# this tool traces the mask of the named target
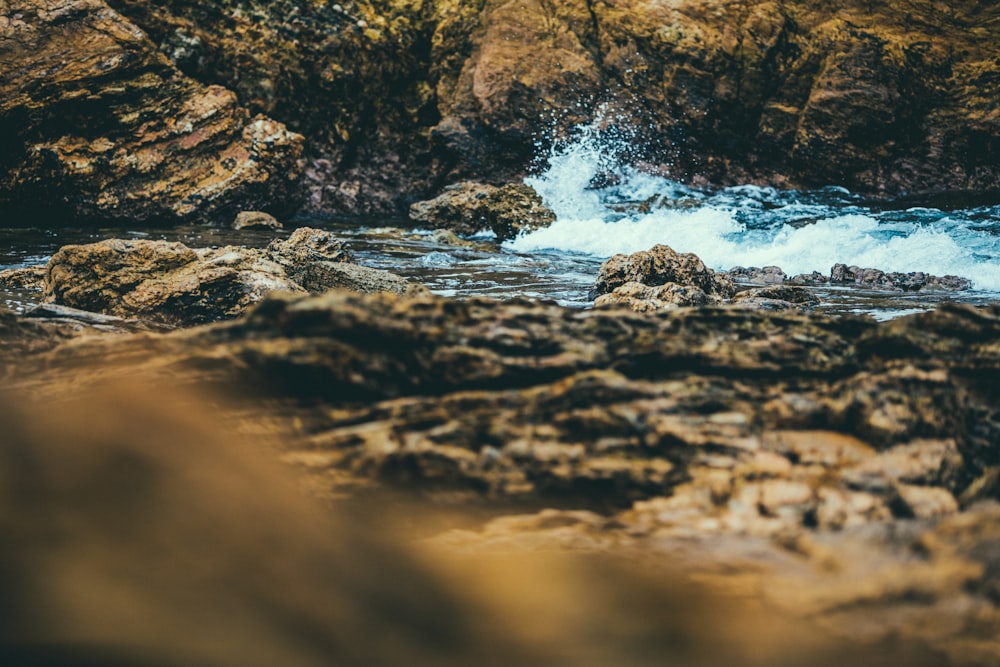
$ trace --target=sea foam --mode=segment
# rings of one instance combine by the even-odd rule
[[[589,254],[600,258],[647,249],[660,242],[678,251],[695,253],[712,268],[723,270],[737,266],[780,266],[788,275],[816,271],[827,275],[835,262],[899,272],[921,271],[937,275],[958,275],[972,280],[976,289],[1000,292],[1000,217],[972,222],[960,212],[924,208],[888,214],[854,203],[843,188],[808,194],[745,186],[713,191],[691,189],[667,178],[646,174],[614,163],[614,149],[594,126],[584,129],[574,142],[553,148],[544,171],[526,180],[557,215],[556,223],[508,242],[505,246],[520,253],[545,249]],[[614,185],[596,189],[593,184],[600,178]],[[652,198],[651,207],[637,205]]]

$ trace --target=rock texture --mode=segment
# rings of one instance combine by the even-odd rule
[[[956,306],[879,325],[868,321],[715,309],[690,309],[642,315],[623,310],[574,311],[532,302],[452,301],[436,297],[365,296],[336,291],[311,299],[269,298],[240,321],[155,339],[115,339],[116,353],[130,358],[129,346],[147,347],[156,368],[205,369],[199,380],[330,402],[340,408],[310,419],[312,435],[293,459],[334,483],[404,479],[478,496],[542,503],[624,506],[637,499],[666,495],[690,505],[688,518],[732,514],[733,529],[772,532],[784,526],[842,525],[890,517],[935,515],[995,494],[1000,424],[995,410],[1000,319],[996,310]],[[57,369],[58,357],[44,363]]]
[[[112,239],[92,244],[64,246],[50,260],[45,270],[44,291],[46,301],[84,310],[181,325],[190,325],[234,317],[275,290],[294,293],[319,292],[338,286],[364,292],[396,291],[401,293],[416,287],[388,272],[350,264],[351,255],[341,242],[327,232],[310,228],[299,228],[287,239],[274,241],[264,250],[232,246],[208,249],[192,249],[178,242]]]
[[[555,214],[543,204],[541,198],[532,187],[522,184],[509,184],[499,187],[478,183],[465,182],[450,186],[436,198],[411,204],[409,213],[410,219],[422,225],[435,229],[447,229],[459,234],[471,235],[488,229],[494,233],[498,242],[512,239],[521,234],[545,227],[555,221]]]
[[[625,139],[621,159],[691,182],[754,182],[803,186],[835,184],[878,195],[996,190],[998,159],[996,6],[970,0],[945,6],[928,0],[829,3],[770,0],[737,4],[706,0],[665,3],[648,0],[484,0],[469,3],[349,0],[342,3],[239,0],[149,2],[145,0],[110,0],[114,11],[99,0],[9,2],[0,25],[4,103],[0,110],[0,201],[18,205],[26,215],[54,204],[79,215],[119,218],[229,216],[239,209],[276,207],[288,197],[312,210],[359,213],[398,211],[460,179],[507,183],[524,173],[547,144],[586,122]],[[302,144],[286,127],[305,135],[306,194],[287,188]]]
[[[239,207],[279,208],[290,201],[303,139],[275,120],[246,111],[232,92],[218,85],[203,85],[181,74],[141,30],[98,0],[12,0],[4,3],[0,18],[0,202],[9,217],[67,216],[135,221],[199,219]]]
[[[706,267],[696,255],[689,253],[678,253],[668,246],[658,244],[649,250],[636,252],[629,255],[617,254],[602,264],[590,296],[598,307],[622,303],[639,312],[663,308],[712,304],[717,305],[734,295],[736,289],[729,278]]]
[[[623,309],[575,310],[529,301],[450,300],[433,296],[363,295],[335,290],[316,297],[271,296],[241,319],[162,335],[92,337],[38,348],[9,360],[5,382],[11,389],[56,402],[116,376],[236,392],[242,398],[238,418],[287,436],[277,453],[298,472],[301,485],[327,500],[352,499],[362,508],[397,492],[406,494],[393,511],[427,517],[422,500],[494,513],[530,512],[440,537],[445,548],[495,553],[538,548],[611,554],[636,568],[653,562],[743,596],[762,595],[769,607],[818,622],[862,652],[895,638],[931,664],[991,665],[1000,657],[996,533],[1000,477],[1000,309],[953,305],[880,324],[866,320],[707,308],[639,314]],[[0,316],[0,337],[24,342],[30,324]]]

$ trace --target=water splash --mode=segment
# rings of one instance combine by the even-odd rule
[[[1000,292],[1000,207],[943,211],[936,208],[882,209],[839,187],[805,192],[746,186],[713,190],[692,188],[661,176],[642,173],[621,157],[629,155],[628,137],[602,117],[578,131],[572,140],[552,146],[542,172],[526,180],[558,216],[553,225],[510,241],[506,247],[517,252],[548,250],[582,253],[600,257],[646,249],[660,242],[682,252],[693,252],[714,268],[723,270],[736,266],[779,266],[790,274],[818,271],[827,275],[835,262],[900,272],[921,271],[938,275],[958,275],[972,280],[977,290]]]

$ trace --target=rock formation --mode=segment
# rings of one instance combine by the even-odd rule
[[[253,115],[238,104],[235,94],[219,85],[203,85],[181,74],[139,29],[98,0],[49,1],[45,0],[14,0],[4,3],[0,23],[0,201],[6,219],[17,222],[21,214],[36,219],[40,215],[135,221],[197,219],[238,207],[280,207],[288,204],[303,139],[268,117]]]
[[[868,320],[707,308],[639,314],[625,309],[572,310],[544,303],[329,291],[320,296],[271,295],[240,319],[166,334],[94,336],[67,342],[42,322],[0,316],[0,339],[19,354],[6,357],[5,386],[50,401],[86,394],[99,382],[124,377],[237,394],[238,402],[213,417],[284,435],[277,454],[298,473],[301,485],[327,500],[365,506],[406,493],[393,511],[404,522],[427,516],[423,499],[441,507],[479,508],[490,514],[535,512],[487,523],[467,518],[464,531],[436,538],[446,551],[570,550],[606,554],[633,564],[655,562],[719,586],[761,592],[769,604],[798,618],[812,618],[859,650],[896,638],[935,664],[988,665],[1000,658],[995,502],[1000,496],[1000,418],[1000,309],[954,305],[880,324]]]
[[[287,239],[273,241],[265,250],[232,246],[218,248],[191,249],[179,242],[112,239],[91,244],[64,246],[51,259],[45,269],[44,290],[46,301],[83,310],[178,325],[190,325],[235,317],[275,290],[302,294],[340,287],[366,292],[392,291],[402,293],[417,287],[388,272],[352,264],[349,250],[329,232],[308,228],[299,228]]]
[[[996,190],[998,126],[995,111],[998,48],[993,32],[1000,8],[971,0],[945,6],[928,0],[828,3],[775,0],[733,4],[713,0],[584,2],[580,0],[490,0],[468,3],[352,0],[341,3],[241,0],[149,2],[145,0],[111,0],[112,11],[99,0],[54,5],[43,0],[17,0],[4,15],[0,30],[5,104],[0,109],[0,201],[16,202],[27,211],[55,202],[78,214],[119,218],[186,217],[230,209],[272,208],[289,196],[311,210],[343,213],[396,212],[456,181],[508,182],[523,175],[547,144],[590,122],[625,140],[620,158],[685,181],[817,186],[833,183],[876,196]],[[285,126],[305,135],[305,195],[287,187],[301,143]],[[74,53],[72,61],[60,62],[62,48]]]
[[[555,214],[543,204],[541,198],[533,188],[524,184],[510,184],[500,187],[477,183],[464,182],[450,186],[441,194],[432,200],[417,202],[410,207],[410,219],[421,225],[435,229],[448,229],[456,233],[469,235],[490,229],[495,235],[497,242],[513,239],[520,234],[548,226],[555,221]]]

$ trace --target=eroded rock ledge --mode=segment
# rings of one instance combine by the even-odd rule
[[[241,396],[239,419],[284,425],[280,456],[298,472],[302,485],[324,499],[368,501],[390,491],[405,493],[412,511],[422,511],[417,499],[498,513],[536,511],[437,539],[446,550],[585,550],[643,562],[649,558],[725,585],[752,586],[781,609],[817,620],[854,641],[860,628],[869,642],[895,637],[922,642],[961,665],[990,665],[1000,656],[995,502],[1000,492],[1000,308],[947,305],[932,312],[879,324],[867,320],[701,308],[639,314],[626,309],[574,310],[529,301],[451,300],[432,296],[368,295],[332,291],[316,297],[271,296],[239,320],[164,334],[119,335],[45,344],[45,323],[0,317],[0,333],[9,351],[4,380],[12,389],[51,399],[114,378],[142,377]]]

